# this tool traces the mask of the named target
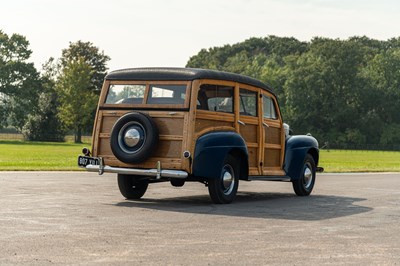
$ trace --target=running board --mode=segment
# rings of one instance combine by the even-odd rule
[[[287,176],[249,176],[248,179],[248,181],[281,181],[290,182],[291,180],[291,178]]]

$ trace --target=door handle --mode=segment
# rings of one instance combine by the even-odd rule
[[[269,128],[270,127],[267,123],[263,122],[263,124],[264,126]]]
[[[246,124],[240,120],[236,121],[241,125],[245,126]]]

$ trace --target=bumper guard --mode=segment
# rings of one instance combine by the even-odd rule
[[[161,163],[158,161],[155,169],[140,169],[128,168],[114,167],[108,166],[103,164],[102,158],[100,158],[100,165],[92,165],[90,164],[85,167],[86,170],[90,172],[98,172],[100,176],[105,172],[109,173],[113,173],[134,175],[154,177],[159,180],[162,177],[173,178],[184,179],[188,177],[188,173],[184,171],[176,170],[161,170]]]

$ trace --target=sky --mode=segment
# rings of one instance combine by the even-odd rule
[[[309,41],[315,36],[346,39],[352,36],[365,36],[376,39],[385,40],[395,37],[400,37],[400,1],[395,0],[196,0],[61,0],[0,0],[0,30],[10,36],[15,33],[25,36],[30,43],[29,47],[33,52],[29,61],[34,62],[38,70],[51,57],[60,58],[62,49],[68,48],[70,42],[82,41],[91,42],[112,59],[108,63],[109,70],[137,67],[184,67],[191,56],[196,55],[201,49],[238,43],[253,37],[265,37],[271,35],[283,37],[294,37],[302,41]]]

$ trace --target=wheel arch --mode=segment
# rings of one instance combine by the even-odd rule
[[[248,174],[249,170],[248,163],[248,157],[246,153],[245,154],[243,150],[237,148],[233,148],[229,153],[230,154],[240,161],[239,168],[239,179],[242,180],[248,180]]]
[[[196,142],[193,160],[192,174],[197,177],[207,179],[219,177],[224,159],[230,154],[236,158],[240,158],[240,179],[247,179],[248,167],[248,151],[244,140],[238,133],[229,131],[223,131],[221,132],[213,132],[205,134],[199,137]]]
[[[284,169],[287,174],[292,180],[298,180],[301,176],[301,172],[306,155],[309,154],[313,157],[316,166],[318,165],[319,159],[319,152],[318,143],[316,139],[310,136],[293,136],[288,138],[286,142],[285,155],[284,165]]]
[[[319,161],[319,150],[314,147],[313,147],[309,149],[307,153],[311,155],[313,158],[316,166],[318,165]]]

